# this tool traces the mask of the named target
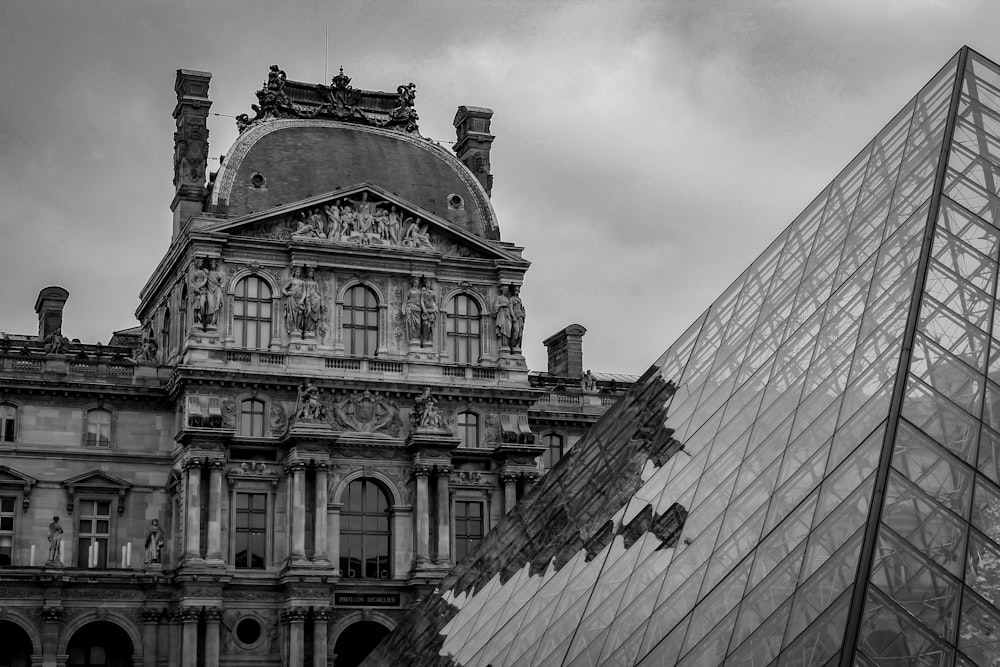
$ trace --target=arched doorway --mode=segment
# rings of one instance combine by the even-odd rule
[[[18,624],[8,621],[0,621],[0,667],[31,667],[32,642],[27,634]]]
[[[106,621],[96,621],[85,625],[75,632],[68,645],[68,656],[67,667],[133,667],[133,645],[126,632],[116,624]]]
[[[355,667],[389,634],[390,630],[378,622],[370,621],[359,621],[346,628],[339,636],[335,645],[336,663],[337,667]]]

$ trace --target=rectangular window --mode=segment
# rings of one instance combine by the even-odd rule
[[[235,526],[235,567],[243,569],[264,569],[266,565],[267,511],[267,493],[236,493]]]
[[[10,405],[0,405],[0,442],[13,442],[15,438],[16,408]]]
[[[13,554],[16,498],[13,496],[0,496],[0,567],[5,567],[13,564]]]
[[[82,500],[79,505],[77,567],[85,568],[89,567],[108,568],[108,557],[111,528],[111,502],[99,500]]]
[[[483,505],[482,501],[455,501],[454,533],[455,543],[455,552],[454,557],[456,562],[462,561],[480,542],[484,534],[484,526]]]
[[[110,446],[111,420],[111,412],[101,409],[94,409],[87,412],[87,435],[86,444],[90,446],[101,446],[105,447]]]

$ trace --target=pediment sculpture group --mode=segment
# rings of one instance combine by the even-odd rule
[[[369,200],[367,191],[358,199],[343,198],[326,205],[318,206],[295,214],[293,221],[295,228],[290,235],[295,239],[316,239],[359,244],[363,246],[387,246],[417,249],[434,249],[427,223],[418,217],[410,216],[396,206]]]

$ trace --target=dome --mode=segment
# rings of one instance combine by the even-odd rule
[[[255,125],[243,133],[232,146],[216,179],[211,202],[213,208],[234,218],[363,183],[375,185],[481,238],[498,239],[499,233],[488,197],[479,182],[455,156],[434,143],[414,134],[325,119],[279,119]]]

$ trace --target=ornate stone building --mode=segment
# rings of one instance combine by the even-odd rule
[[[342,71],[327,86],[294,82],[273,66],[250,115],[237,118],[240,134],[216,174],[207,175],[210,74],[180,69],[176,79],[173,227],[171,244],[141,291],[138,328],[117,332],[107,346],[71,342],[61,335],[66,290],[51,286],[38,295],[39,334],[1,336],[0,350],[0,665],[206,665],[353,665],[463,558],[610,403],[630,379],[582,372],[582,327],[575,324],[549,339],[550,370],[529,375],[521,349],[525,313],[518,291],[529,265],[518,246],[502,240],[490,199],[490,109],[458,108],[454,154],[419,135],[412,83],[389,93],[356,90]]]

